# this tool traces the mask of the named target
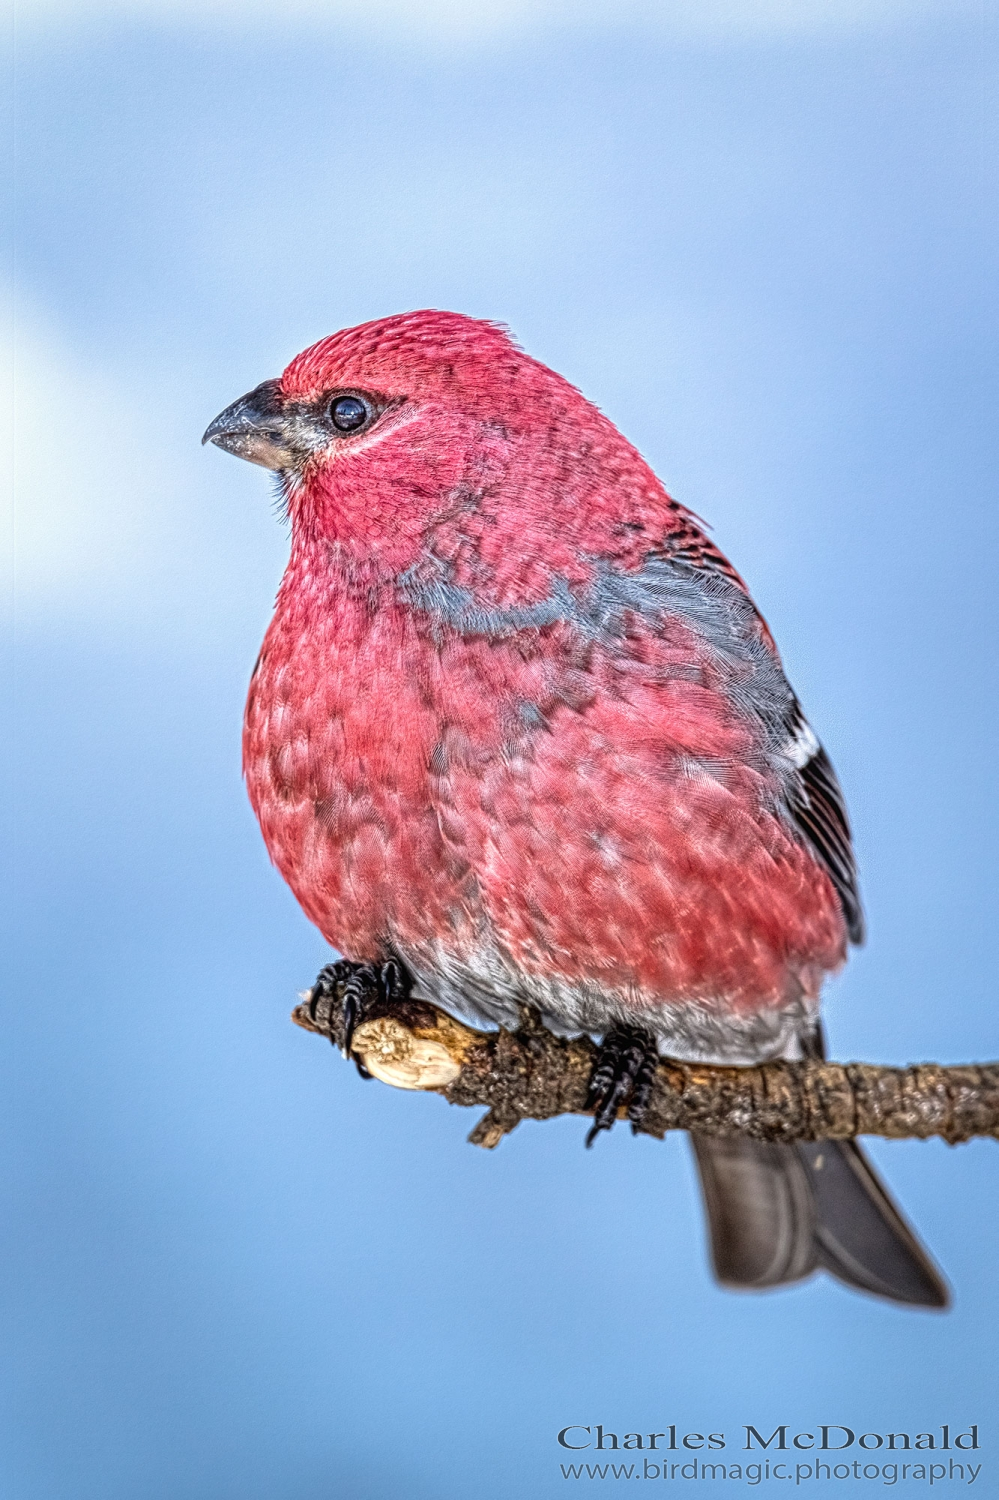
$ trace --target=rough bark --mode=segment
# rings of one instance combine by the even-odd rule
[[[903,1068],[827,1061],[776,1062],[754,1067],[724,1067],[663,1061],[658,1066],[650,1104],[640,1130],[659,1138],[675,1128],[711,1135],[743,1134],[758,1140],[787,1142],[875,1135],[893,1139],[941,1137],[952,1145],[980,1136],[999,1138],[999,1063],[956,1066],[921,1064]],[[468,1140],[491,1149],[524,1118],[541,1120],[567,1113],[586,1115],[587,1086],[597,1049],[588,1036],[567,1040],[552,1035],[526,1007],[518,1031],[478,1032],[424,1002],[408,1000],[380,1013],[376,1007],[354,1031],[351,1051],[375,1078],[397,1087],[438,1092],[451,1104],[487,1107]],[[293,1010],[293,1021],[342,1047],[343,1027],[338,1005],[305,1003]]]

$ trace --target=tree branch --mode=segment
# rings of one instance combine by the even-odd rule
[[[757,1140],[791,1142],[873,1135],[896,1139],[941,1137],[952,1145],[983,1135],[999,1139],[999,1063],[945,1067],[930,1063],[903,1068],[818,1061],[776,1062],[754,1067],[724,1067],[664,1061],[658,1065],[650,1104],[640,1130],[661,1139],[672,1128],[718,1136],[744,1134]],[[530,1008],[522,1007],[520,1029],[484,1033],[471,1029],[431,1005],[410,999],[385,1009],[372,1008],[354,1032],[351,1051],[375,1078],[396,1087],[438,1092],[451,1104],[488,1107],[469,1137],[471,1143],[491,1149],[524,1118],[541,1120],[567,1113],[585,1115],[587,1088],[597,1049],[587,1035],[569,1041],[550,1034]],[[292,1012],[293,1021],[342,1047],[343,1025],[339,1005],[322,1000],[310,1008],[308,998]]]

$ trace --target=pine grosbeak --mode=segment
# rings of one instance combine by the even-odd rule
[[[270,854],[307,915],[345,959],[319,976],[327,986],[351,974],[376,990],[398,984],[465,1017],[514,1027],[525,1003],[554,1028],[603,1036],[592,1087],[596,1131],[610,1126],[622,1105],[639,1119],[655,1054],[730,1065],[821,1054],[820,987],[864,933],[849,827],[836,775],[785,677],[772,637],[739,575],[613,424],[565,380],[522,352],[499,325],[428,310],[384,319],[326,337],[215,419],[204,439],[277,472],[292,526],[291,556],[250,687],[243,740],[246,784]],[[757,1288],[797,1280],[821,1266],[852,1285],[902,1302],[945,1305],[943,1282],[854,1142],[783,1145],[694,1138],[719,1280]]]

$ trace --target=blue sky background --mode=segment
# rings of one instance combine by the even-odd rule
[[[2,1491],[14,1500],[539,1500],[565,1493],[553,1434],[568,1422],[739,1433],[740,1423],[845,1423],[861,1431],[983,1424],[985,1484],[999,1485],[994,1338],[999,1315],[995,1144],[873,1143],[871,1150],[953,1282],[956,1308],[944,1317],[898,1310],[821,1281],[769,1297],[725,1295],[711,1283],[688,1149],[615,1132],[587,1154],[579,1120],[524,1125],[492,1155],[464,1144],[475,1116],[361,1080],[287,1015],[326,953],[267,860],[238,776],[242,700],[287,549],[264,474],[198,445],[209,418],[325,332],[397,310],[435,305],[508,321],[527,349],[579,383],[648,455],[675,494],[710,521],[770,620],[794,682],[841,773],[854,820],[872,937],[828,995],[833,1054],[873,1061],[966,1061],[997,1056],[996,981],[996,33],[985,4],[756,0],[601,7],[579,3],[247,5],[40,0],[21,10],[17,36],[18,192],[9,283],[17,377],[16,496],[9,630],[10,915],[7,1341],[14,1369]]]

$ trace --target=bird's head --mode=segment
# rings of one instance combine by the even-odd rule
[[[665,496],[657,479],[610,422],[562,377],[522,352],[502,326],[449,312],[423,311],[394,316],[332,334],[297,356],[278,379],[266,381],[224,410],[209,426],[202,440],[279,473],[295,534],[330,543],[395,571],[410,565],[432,538],[473,534],[479,551],[518,539],[521,555],[533,532],[537,549],[586,544],[580,523],[592,526],[615,494],[615,510],[661,509]]]

